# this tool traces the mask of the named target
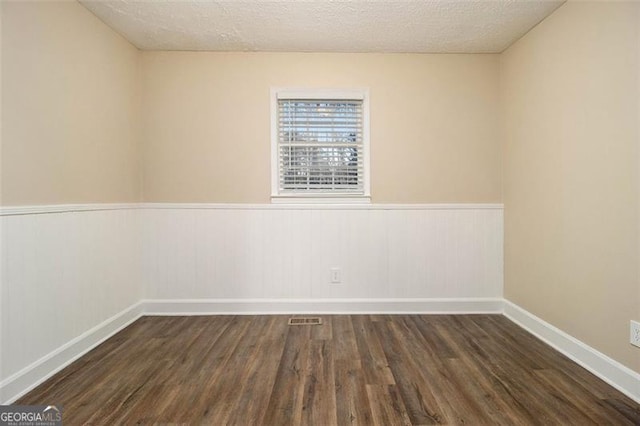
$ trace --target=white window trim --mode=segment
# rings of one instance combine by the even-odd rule
[[[271,203],[337,203],[341,204],[352,203],[370,203],[371,198],[370,191],[370,124],[369,89],[365,88],[359,89],[307,89],[271,88],[271,186]],[[362,127],[363,149],[364,154],[363,195],[333,193],[321,194],[283,194],[279,193],[279,176],[278,127],[278,99],[357,99],[362,100],[363,123]]]

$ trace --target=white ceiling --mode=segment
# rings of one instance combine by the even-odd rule
[[[501,52],[561,5],[565,1],[537,0],[418,0],[390,1],[386,0],[282,1],[246,0],[231,1],[195,0],[79,0],[83,5],[140,49],[149,50],[269,51],[394,52],[467,53]]]

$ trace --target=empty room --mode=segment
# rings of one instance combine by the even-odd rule
[[[0,1],[0,144],[0,425],[82,424],[387,425],[465,424],[472,425],[640,425],[640,1],[463,0],[397,1],[130,0]]]

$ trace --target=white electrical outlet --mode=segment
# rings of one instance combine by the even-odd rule
[[[330,282],[333,283],[340,283],[341,281],[341,272],[340,268],[334,267],[330,269]]]
[[[640,347],[640,322],[635,321],[631,320],[633,321],[630,321],[630,343],[635,346]]]

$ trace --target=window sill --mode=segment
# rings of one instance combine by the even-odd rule
[[[271,196],[271,203],[274,204],[371,204],[371,196],[351,196],[347,195],[343,196],[327,195],[329,196],[317,195],[310,196],[308,195],[279,195]]]

